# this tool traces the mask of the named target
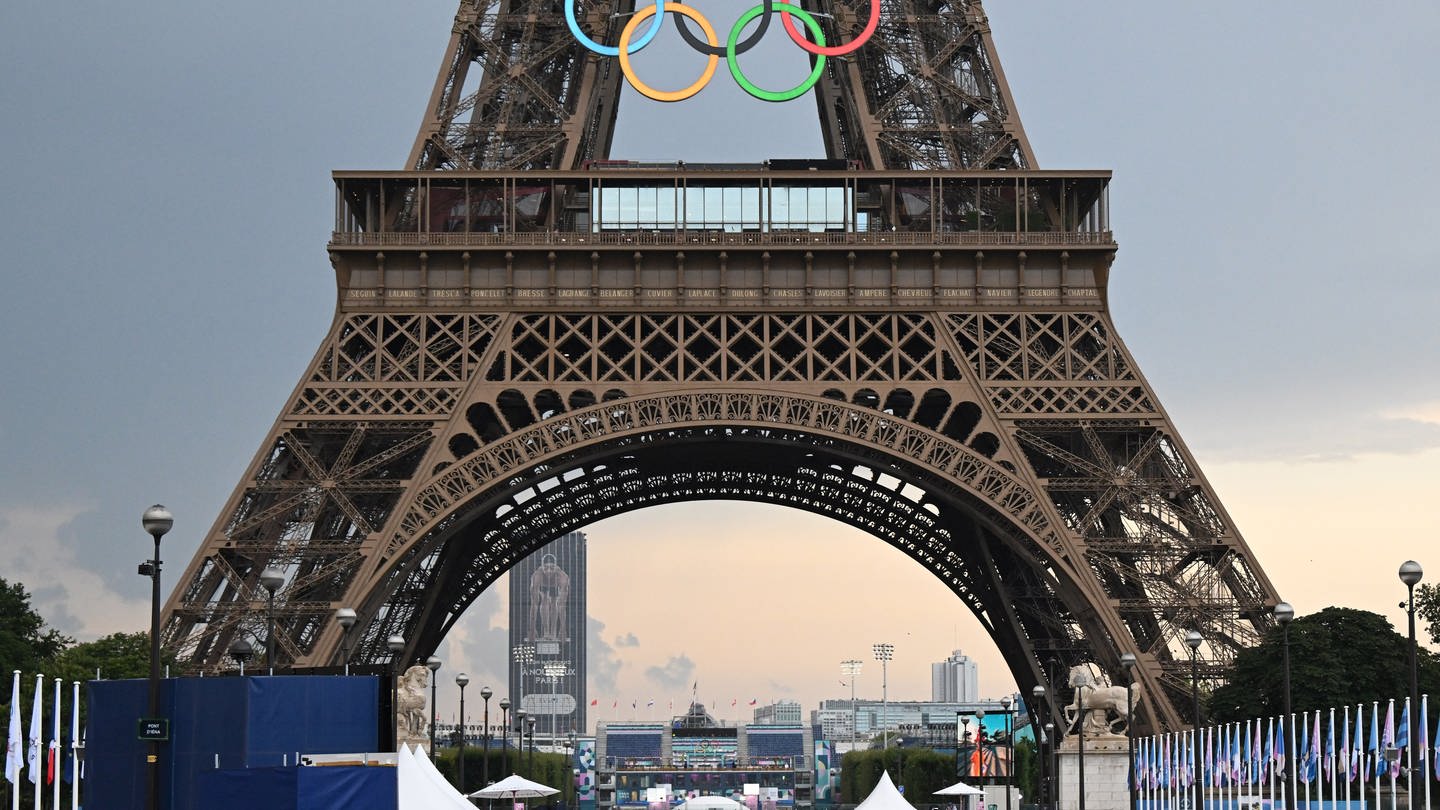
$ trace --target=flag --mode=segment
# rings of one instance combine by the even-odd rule
[[[1271,756],[1273,772],[1277,777],[1285,774],[1285,759],[1286,753],[1285,738],[1285,718],[1282,716],[1276,726],[1278,733],[1271,739]]]
[[[634,709],[638,709],[638,700],[632,700],[632,710]]]
[[[37,675],[37,686],[33,697],[31,718],[28,736],[27,759],[27,767],[30,771],[29,780],[34,784],[39,784],[41,779],[41,770],[40,753],[43,693],[43,676]]]
[[[1255,784],[1258,772],[1256,766],[1255,751],[1258,746],[1258,724],[1247,719],[1245,731],[1244,754],[1246,776],[1245,780],[1247,784]]]
[[[58,749],[58,740],[50,740],[47,756],[47,763],[45,783],[49,785],[54,783],[56,776],[57,759]]]
[[[1370,736],[1367,751],[1373,761],[1371,769],[1377,777],[1380,772],[1381,759],[1380,752],[1380,740],[1378,720],[1378,702],[1372,704],[1372,710],[1370,718]]]
[[[1312,726],[1303,776],[1304,781],[1308,783],[1316,780],[1319,775],[1320,767],[1320,749],[1321,745],[1320,728],[1320,714],[1318,710],[1312,713]]]
[[[1331,778],[1334,770],[1333,763],[1336,754],[1335,745],[1335,720],[1334,711],[1332,707],[1329,716],[1329,721],[1326,734],[1324,753],[1324,771],[1326,778]]]
[[[652,708],[655,704],[655,702],[653,698],[647,701],[647,708]]]
[[[738,698],[732,698],[732,707],[736,707],[738,704]]]
[[[1244,764],[1242,754],[1242,738],[1244,734],[1238,721],[1232,726],[1231,757],[1230,765],[1232,781],[1238,784],[1244,777]]]
[[[1351,781],[1352,775],[1350,765],[1351,752],[1350,743],[1350,719],[1349,706],[1344,707],[1343,731],[1341,735],[1338,766],[1347,783]]]
[[[757,705],[758,701],[758,699],[752,698],[749,702],[748,706],[753,706]]]
[[[618,709],[618,699],[612,703],[612,709]]]
[[[1398,728],[1396,734],[1395,747],[1399,749],[1404,749],[1409,747],[1409,724],[1410,710],[1408,697],[1404,702]]]
[[[592,699],[591,703],[589,704],[593,707],[598,706],[598,697],[597,699]]]
[[[22,749],[23,743],[21,734],[20,707],[20,673],[17,669],[14,674],[10,707],[10,715],[8,731],[5,767],[5,777],[7,781],[18,785],[20,774],[23,768]]]
[[[1379,755],[1377,755],[1376,772],[1377,777],[1382,776],[1391,770],[1390,764],[1384,761],[1384,753],[1395,746],[1394,702],[1392,698],[1388,703]]]

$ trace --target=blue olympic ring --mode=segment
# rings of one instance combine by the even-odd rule
[[[617,57],[619,53],[619,47],[602,45],[585,35],[579,26],[575,12],[576,0],[565,0],[565,15],[567,24],[574,37],[585,47],[591,51],[604,56]],[[650,26],[642,36],[628,46],[627,53],[633,54],[645,47],[656,35],[663,25],[665,10],[664,0],[656,0],[656,12]]]

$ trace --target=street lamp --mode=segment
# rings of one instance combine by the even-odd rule
[[[1055,735],[1056,727],[1053,722],[1046,722],[1044,726],[1045,737],[1048,741],[1049,749],[1049,761],[1045,763],[1048,780],[1042,787],[1042,798],[1048,798],[1053,801],[1055,790],[1056,773],[1058,769],[1058,743]]]
[[[985,755],[984,747],[985,735],[985,730],[983,722],[986,712],[982,709],[976,709],[975,714],[977,727],[976,738],[976,750],[977,754],[975,759],[978,763],[979,773],[974,775],[982,778],[986,776]]]
[[[336,609],[335,618],[342,628],[341,652],[344,669],[344,675],[349,676],[349,652],[348,643],[350,631],[357,621],[356,611],[347,607]]]
[[[490,687],[483,686],[480,693],[484,702],[483,726],[482,735],[483,756],[482,761],[482,787],[489,785],[488,774],[488,748],[490,733],[488,721],[488,702],[493,693]]]
[[[963,728],[962,738],[966,751],[966,765],[969,765],[970,747],[970,733],[968,729],[970,718],[966,717],[961,720]],[[967,767],[964,771],[957,770],[957,780],[967,776],[971,776]]]
[[[502,771],[509,770],[508,759],[508,738],[509,734],[508,717],[508,711],[511,705],[510,701],[506,697],[502,697],[498,704],[502,712],[502,729],[504,729],[502,736]]]
[[[1005,786],[1006,790],[1006,810],[1011,810],[1011,786],[1014,771],[1013,762],[1014,752],[1012,736],[1011,707],[1013,703],[1012,697],[1008,694],[1001,699],[1002,706],[1005,712],[1006,744],[1007,757],[1006,762]]]
[[[517,733],[517,771],[525,767],[525,747],[524,730],[528,712],[522,708],[517,708],[514,715],[516,720],[515,729]],[[527,767],[527,779],[529,774]]]
[[[1407,782],[1413,796],[1415,783],[1414,774],[1416,770],[1412,753],[1419,739],[1416,728],[1417,714],[1419,710],[1418,681],[1418,649],[1416,637],[1415,620],[1416,608],[1414,598],[1414,588],[1423,578],[1423,569],[1419,563],[1409,559],[1399,567],[1398,575],[1407,588],[1408,635],[1410,647],[1410,709],[1408,713]]]
[[[1283,601],[1276,604],[1272,611],[1273,616],[1282,629],[1283,671],[1283,716],[1287,725],[1292,724],[1291,705],[1292,700],[1290,655],[1288,634],[1290,625],[1294,618],[1295,612],[1292,605]],[[1285,803],[1287,810],[1294,810],[1294,790],[1284,792],[1286,796]]]
[[[856,679],[861,671],[862,661],[854,659],[850,659],[841,662],[842,674],[846,675],[849,681],[851,692],[852,726],[852,740],[851,751],[855,750],[857,743],[856,739],[858,722],[858,714],[855,695]]]
[[[274,599],[276,591],[284,584],[285,578],[283,572],[273,567],[266,567],[259,576],[259,582],[267,592],[267,638],[266,642],[268,675],[274,676],[275,654],[275,628]]]
[[[1042,734],[1037,734],[1038,764],[1037,804],[1043,807],[1046,787],[1046,750],[1047,738]],[[1040,727],[1044,718],[1045,708],[1046,688],[1042,685],[1037,684],[1032,689],[1033,702],[1032,707],[1036,716],[1036,728]]]
[[[874,658],[882,663],[882,718],[883,748],[888,750],[888,729],[889,725],[888,708],[888,663],[893,657],[894,645],[887,643],[875,643],[873,647]]]
[[[526,718],[526,725],[529,736],[529,751],[526,768],[528,778],[533,778],[534,774],[533,767],[533,762],[535,753],[534,740],[534,735],[537,719],[533,714]]]
[[[430,744],[430,755],[432,762],[437,758],[435,728],[438,680],[436,674],[442,665],[441,658],[432,655],[426,661],[426,666],[430,673],[431,698],[430,703],[428,721]]]
[[[394,749],[398,751],[399,742],[398,737],[398,697],[400,656],[405,647],[405,639],[397,634],[388,637],[386,644],[391,654],[390,666],[392,679],[392,694],[391,717],[392,745]]]
[[[1120,661],[1127,674],[1126,691],[1127,695],[1126,726],[1128,764],[1127,786],[1129,810],[1136,810],[1136,774],[1133,727],[1133,692],[1136,679],[1135,668],[1138,659],[1133,653],[1128,652],[1121,654]]]
[[[1194,807],[1198,810],[1202,807],[1202,771],[1200,761],[1200,745],[1198,744],[1201,721],[1198,685],[1198,649],[1204,638],[1197,629],[1189,629],[1185,637],[1185,644],[1190,650],[1192,684],[1193,726],[1197,739],[1192,745],[1192,768],[1194,787]]]
[[[150,577],[152,581],[152,601],[150,639],[150,660],[148,706],[149,719],[156,720],[159,714],[159,688],[160,666],[159,623],[161,588],[160,573],[161,569],[160,550],[161,538],[173,528],[173,516],[163,505],[155,504],[142,514],[142,527],[154,540],[154,554],[150,561],[139,566],[139,573]],[[148,744],[147,762],[150,772],[148,806],[153,810],[158,810],[160,789],[159,740],[151,740]]]
[[[244,677],[244,670],[246,661],[253,655],[253,647],[251,643],[243,637],[239,637],[234,640],[228,649],[228,656],[238,664],[240,677]]]
[[[459,704],[458,768],[459,789],[462,794],[466,792],[465,763],[466,730],[465,699],[465,689],[469,682],[468,674],[461,672],[455,678],[455,682],[460,689]]]

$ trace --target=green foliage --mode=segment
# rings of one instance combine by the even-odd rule
[[[489,752],[488,771],[489,781],[495,782],[513,773],[562,791],[549,799],[556,803],[574,804],[574,776],[570,757],[565,754],[535,752],[533,756],[527,751],[523,755],[512,748],[504,758],[499,747],[492,745]],[[483,779],[487,769],[484,750],[481,746],[467,745],[465,749],[465,793],[473,792],[485,786]],[[437,768],[451,784],[459,788],[458,773],[458,747],[441,749],[436,762]],[[536,800],[531,803],[542,806],[553,802],[547,800]],[[506,763],[509,767],[508,773],[504,770]]]
[[[103,679],[148,678],[150,648],[148,632],[115,633],[90,642],[79,643],[61,652],[56,658],[53,673],[69,681],[84,682],[94,678],[98,669]],[[173,655],[162,651],[161,667],[173,663]]]
[[[1416,611],[1418,618],[1422,619],[1426,625],[1425,630],[1429,636],[1430,644],[1440,644],[1440,585],[1430,584],[1420,584],[1416,590],[1415,595]]]
[[[47,629],[43,618],[31,607],[29,594],[21,583],[10,583],[0,577],[0,672],[8,674],[17,669],[27,674],[39,671],[74,641],[51,628]],[[8,702],[8,692],[3,699]]]
[[[1348,608],[1332,607],[1295,619],[1289,627],[1292,709],[1296,712],[1406,696],[1409,692],[1409,642],[1380,614]],[[1282,713],[1283,709],[1283,663],[1282,628],[1277,627],[1268,632],[1260,645],[1238,653],[1224,686],[1217,688],[1208,699],[1209,717],[1214,722],[1226,722]],[[1420,692],[1436,695],[1440,689],[1440,659],[1422,647],[1419,659]]]
[[[896,785],[905,785],[905,793],[912,803],[919,805],[929,803],[935,791],[954,783],[957,763],[953,754],[947,754],[928,749],[902,749],[893,746],[887,750],[868,750],[847,752],[842,758],[839,802],[846,804],[857,804],[870,794],[879,780],[882,772],[888,771]]]
[[[1019,739],[1015,741],[1014,752],[1014,758],[1016,781],[1019,792],[1025,797],[1027,804],[1032,804],[1038,801],[1039,765],[1039,758],[1034,741],[1029,739]]]

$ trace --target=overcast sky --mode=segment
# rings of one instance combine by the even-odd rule
[[[149,547],[138,516],[158,500],[177,514],[166,548],[168,590],[235,486],[331,322],[335,289],[324,249],[331,221],[331,169],[403,169],[452,23],[454,1],[79,4],[19,0],[0,16],[0,232],[6,289],[0,299],[4,391],[0,404],[0,576],[25,583],[48,620],[80,639],[147,626],[148,584],[133,572]],[[1112,168],[1114,221],[1121,248],[1109,292],[1118,329],[1271,578],[1302,615],[1335,603],[1399,615],[1398,563],[1413,556],[1440,576],[1440,475],[1440,265],[1434,236],[1439,232],[1440,6],[1430,0],[1168,3],[993,0],[987,8],[1020,111],[1043,168]],[[894,642],[889,695],[928,698],[929,666],[958,646],[981,661],[981,691],[997,695],[1012,687],[993,646],[945,588],[896,550],[821,517],[761,506],[698,504],[638,512],[591,526],[592,693],[605,702],[683,701],[697,679],[701,697],[737,719],[749,699],[846,697],[837,662]],[[667,106],[624,93],[614,157],[748,161],[821,152],[812,101],[770,105],[746,99],[723,73],[694,100]],[[446,680],[461,668],[502,690],[503,602],[496,588],[477,603],[441,651]],[[788,87],[805,72],[799,52],[772,35],[745,63],[757,83]],[[657,86],[701,68],[668,29],[635,63]],[[858,682],[861,695],[880,696],[879,666],[870,663]],[[698,4],[723,27],[737,11],[715,0]],[[676,585],[699,569],[716,591]]]

